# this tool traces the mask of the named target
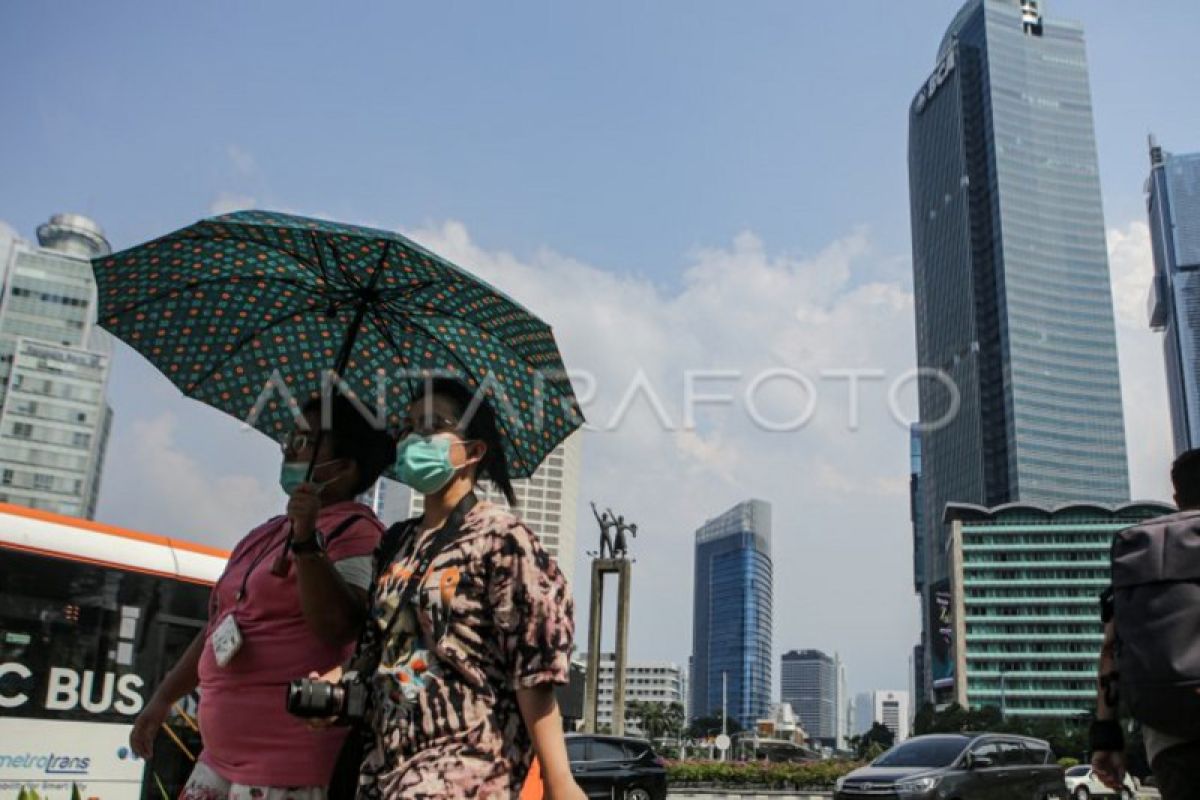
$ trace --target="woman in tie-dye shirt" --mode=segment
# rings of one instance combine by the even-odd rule
[[[553,685],[567,681],[574,626],[571,594],[557,563],[545,552],[536,535],[510,510],[481,499],[462,516],[457,535],[439,551],[421,577],[414,575],[452,511],[474,491],[476,480],[484,476],[515,504],[493,415],[486,402],[469,414],[472,396],[457,382],[434,381],[431,394],[412,403],[400,442],[398,462],[402,479],[424,496],[424,514],[389,533],[401,537],[396,557],[377,565],[372,614],[359,649],[378,654],[359,790],[359,798],[516,798],[536,752],[547,796],[556,800],[583,798],[571,775]],[[420,587],[399,608],[406,583],[420,579]]]

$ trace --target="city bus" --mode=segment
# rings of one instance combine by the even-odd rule
[[[131,724],[158,683],[206,622],[208,596],[228,557],[227,552],[191,543],[12,505],[0,504],[0,800],[90,800],[174,800],[199,749],[194,696],[178,705],[156,741],[152,763],[145,763],[128,749]]]

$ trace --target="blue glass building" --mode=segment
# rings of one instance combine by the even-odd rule
[[[1166,153],[1151,140],[1151,172],[1147,185],[1149,222],[1156,274],[1150,300],[1151,327],[1164,332],[1164,347],[1175,450],[1177,455],[1200,446],[1200,153],[1181,155]]]
[[[749,730],[769,714],[771,697],[772,609],[773,580],[770,548],[771,506],[757,499],[743,502],[701,526],[696,532],[695,547],[693,642],[690,715],[693,719],[721,715],[723,674],[726,682],[726,715]]]
[[[992,507],[1017,501],[1053,506],[1077,502],[1121,503],[1129,499],[1129,483],[1112,301],[1084,39],[1080,24],[1045,17],[1036,0],[969,0],[954,19],[941,42],[934,69],[912,98],[909,122],[909,173],[918,366],[944,377],[920,381],[923,547],[924,607],[949,577],[948,530],[942,519],[947,502],[966,502]],[[927,621],[923,643],[931,646]]]

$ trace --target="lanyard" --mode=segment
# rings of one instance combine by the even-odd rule
[[[268,553],[274,549],[276,545],[286,541],[287,535],[277,541],[268,537],[259,546],[251,563],[243,576],[240,587],[235,596],[235,610],[242,600],[246,597],[248,582],[252,574]],[[210,612],[210,618],[215,616],[219,606],[218,595],[218,589],[226,576],[222,576],[211,595]],[[240,554],[236,560],[230,562],[229,568],[244,560],[248,554],[248,550]]]

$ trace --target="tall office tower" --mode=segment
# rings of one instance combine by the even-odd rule
[[[873,722],[882,724],[890,730],[894,736],[896,744],[909,738],[910,728],[910,710],[908,693],[904,691],[884,690],[877,690],[872,695]]]
[[[921,467],[927,658],[928,670],[951,669],[939,661],[943,648],[931,635],[930,623],[949,578],[943,510],[948,502],[968,502],[991,506],[1016,501],[1053,505],[1081,501],[1116,503],[1128,500],[1129,486],[1113,313],[1083,31],[1079,24],[1044,17],[1036,0],[969,0],[954,19],[942,40],[933,72],[914,95],[909,115],[909,173],[918,362],[927,375],[920,383]],[[939,699],[953,685],[953,674],[936,679]]]
[[[848,688],[845,664],[836,652],[834,656],[835,664],[836,690],[835,695],[835,749],[845,749],[848,745],[847,739],[852,735],[849,730],[849,717],[847,713],[848,695]]]
[[[1165,152],[1150,138],[1151,173],[1147,183],[1147,199],[1155,272],[1150,301],[1150,323],[1152,328],[1164,332],[1164,347],[1175,450],[1177,455],[1200,446],[1200,153],[1176,155]]]
[[[838,665],[834,658],[819,650],[793,650],[781,656],[781,701],[790,704],[809,737],[829,746],[836,746],[837,733]]]
[[[871,728],[874,709],[873,692],[861,692],[855,695],[853,705],[854,709],[853,726],[855,734],[863,734]]]
[[[89,258],[109,254],[110,246],[98,225],[84,216],[60,213],[38,228],[38,247],[18,239],[8,250],[0,299],[0,501],[87,518],[94,517],[112,416],[106,397],[112,341],[95,324],[97,296]]]
[[[691,711],[693,719],[721,714],[723,685],[727,715],[749,730],[769,713],[771,696],[772,609],[771,508],[765,501],[751,500],[739,504],[701,526],[696,532],[695,545]]]
[[[520,516],[528,523],[548,553],[554,557],[569,583],[573,579],[576,550],[576,534],[581,463],[581,432],[576,431],[549,454],[532,477],[513,481]],[[507,507],[507,502],[503,495],[484,481],[479,486],[479,498]],[[423,496],[416,492],[410,492],[408,516],[419,516],[423,511]]]

